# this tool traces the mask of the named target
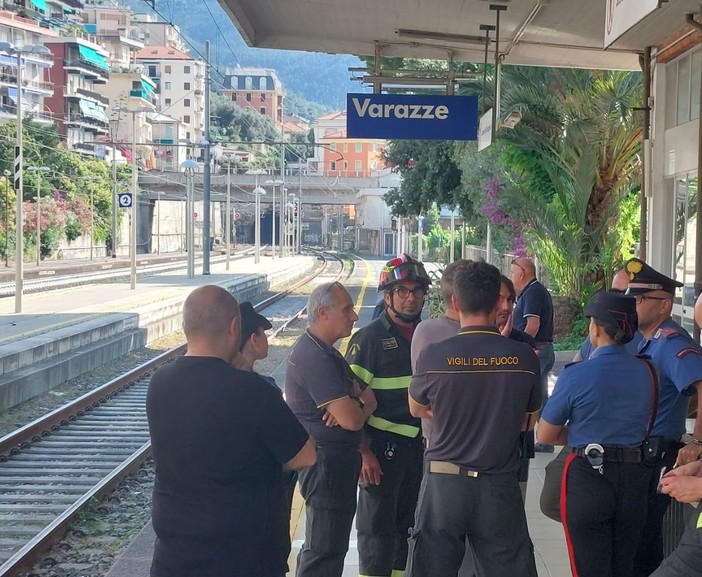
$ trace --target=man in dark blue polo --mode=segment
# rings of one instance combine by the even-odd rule
[[[518,294],[518,298],[513,315],[513,326],[529,334],[536,341],[541,373],[541,390],[542,402],[545,403],[548,397],[548,374],[553,367],[555,360],[553,345],[553,306],[551,296],[547,289],[536,279],[536,270],[533,260],[526,257],[513,259],[511,266],[511,279]],[[553,452],[553,445],[544,445],[537,443],[534,449],[538,452]]]

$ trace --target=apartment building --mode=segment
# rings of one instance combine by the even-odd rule
[[[179,144],[181,140],[185,140],[185,128],[181,122],[174,118],[163,114],[156,113],[149,116],[152,128],[155,158],[155,169],[163,171],[179,172],[181,164],[186,160],[187,154],[187,149]]]
[[[283,125],[284,93],[281,83],[274,69],[246,67],[238,66],[225,72],[224,87],[220,90],[221,94],[242,108],[250,108],[261,114],[270,118],[274,123],[277,129],[281,130]]]
[[[146,45],[153,46],[164,46],[176,49],[182,52],[186,52],[187,48],[182,38],[179,27],[164,21],[159,20],[157,16],[147,13],[136,13],[132,15],[132,21],[135,27],[139,30],[141,39]]]
[[[195,142],[203,140],[204,134],[204,95],[205,63],[179,50],[166,46],[147,46],[137,54],[137,62],[144,66],[144,72],[154,83],[160,95],[160,105],[159,112],[176,119],[183,124],[185,131],[185,138]]]
[[[359,177],[371,177],[383,166],[382,151],[386,145],[385,140],[357,139],[351,139],[347,138],[346,128],[339,131],[328,133],[318,141],[322,146],[322,168],[321,173],[326,176]]]
[[[52,110],[47,108],[45,99],[53,94],[55,85],[51,82],[53,59],[51,55],[23,54],[21,58],[22,68],[22,85],[20,89],[23,115],[31,115],[37,122],[53,123]],[[53,38],[58,37],[58,32],[40,25],[38,21],[21,15],[17,12],[1,10],[0,15],[0,42],[8,42],[17,47],[29,45],[42,45],[46,37]],[[16,119],[18,94],[17,57],[13,55],[0,54],[0,122]]]
[[[117,5],[113,2],[104,2],[100,0],[88,0],[82,12],[82,19],[84,28],[87,33],[97,36],[100,42],[108,53],[108,57],[112,72],[125,72],[132,71],[136,61],[136,53],[144,47],[145,32],[132,23],[132,13],[128,8]]]
[[[95,37],[75,32],[75,36],[46,39],[45,44],[52,51],[54,62],[52,77],[54,84],[54,93],[45,99],[46,104],[53,113],[61,135],[65,138],[68,146],[86,154],[94,154],[96,143],[104,140],[109,131],[108,108],[111,102],[98,91],[96,87],[107,83],[110,75],[108,58],[109,54],[97,41]]]

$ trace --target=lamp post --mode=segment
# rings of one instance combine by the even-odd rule
[[[94,247],[94,187],[90,185],[90,255],[89,259],[92,261],[93,259]],[[84,180],[90,182],[96,182],[101,180],[101,178],[95,175],[88,175],[81,178]]]
[[[261,195],[265,195],[266,193],[265,189],[257,186],[253,191],[255,198],[255,264],[260,263],[260,247],[261,243],[260,239],[261,217],[261,208],[260,199]]]
[[[36,212],[36,236],[37,250],[36,263],[38,267],[40,266],[41,250],[41,205],[40,201],[41,183],[41,173],[46,173],[52,170],[48,167],[44,166],[29,166],[27,170],[31,172],[36,172],[37,176],[37,189]]]
[[[4,220],[5,236],[5,268],[9,267],[9,177],[11,176],[11,172],[8,170],[4,170],[3,174],[5,178],[5,216]]]
[[[226,237],[226,270],[230,270],[231,246],[232,229],[231,220],[231,157],[227,155],[226,160],[227,171],[226,182],[226,215],[225,219]]]
[[[198,166],[198,162],[191,158],[180,164],[186,173],[187,183],[186,210],[185,223],[186,221],[186,239],[187,261],[187,274],[188,278],[194,278],[194,224],[193,213],[194,173]]]
[[[120,107],[119,111],[132,114],[132,202],[130,214],[130,290],[136,290],[136,264],[137,242],[137,204],[138,182],[138,171],[136,149],[136,114],[143,112],[153,112],[152,107],[141,106],[134,108],[124,107]]]
[[[112,243],[111,250],[111,258],[117,258],[117,175],[116,152],[116,140],[119,123],[119,117],[110,119],[110,128],[112,151],[112,201],[111,224],[111,233]],[[117,107],[116,112],[120,109]]]
[[[15,171],[16,205],[16,252],[15,275],[15,313],[21,313],[23,305],[23,223],[23,177],[22,172],[23,168],[22,133],[22,67],[21,54],[38,54],[47,55],[51,54],[50,50],[44,46],[30,44],[20,47],[16,47],[10,42],[0,42],[0,52],[17,56],[17,98],[16,103],[17,121]]]
[[[276,258],[276,244],[275,240],[276,230],[276,217],[275,212],[276,190],[276,186],[282,185],[283,181],[279,179],[273,180],[266,180],[264,184],[272,185],[272,219],[271,223],[272,237],[272,257]],[[282,232],[280,237],[281,257],[283,256],[282,252],[283,240]],[[281,206],[281,215],[282,213],[282,204]],[[280,220],[282,224],[282,216]],[[282,231],[282,225],[280,230]]]

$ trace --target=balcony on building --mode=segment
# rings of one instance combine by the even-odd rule
[[[79,126],[88,131],[106,134],[109,132],[109,120],[104,108],[88,100],[81,99],[76,107],[72,102],[68,109],[66,118],[64,122],[67,125]]]
[[[77,71],[87,78],[92,79],[94,83],[107,83],[109,76],[109,65],[106,58],[96,50],[87,46],[80,44],[70,46],[68,53],[64,62],[64,68],[68,71]]]
[[[101,104],[105,106],[109,106],[110,102],[108,98],[97,92],[81,88],[72,88],[70,85],[65,87],[64,92],[64,96],[68,98],[85,99],[97,104]]]
[[[158,103],[155,95],[156,93],[156,86],[154,82],[147,77],[142,76],[139,80],[132,81],[132,86],[129,95],[133,98],[141,99],[145,103],[151,106],[157,106]],[[139,103],[138,105],[143,105],[143,103]]]

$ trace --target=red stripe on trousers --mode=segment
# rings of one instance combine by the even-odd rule
[[[566,459],[561,481],[560,504],[560,510],[561,520],[564,530],[568,553],[573,577],[578,577],[575,561],[575,554],[570,534],[567,523],[567,477],[569,468],[576,456],[573,452]]]

